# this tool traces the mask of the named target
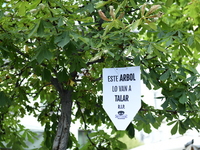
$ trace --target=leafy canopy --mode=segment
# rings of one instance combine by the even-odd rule
[[[59,121],[61,110],[60,104],[61,100],[58,90],[52,83],[52,79],[57,79],[58,83],[64,89],[72,89],[72,122],[79,120],[83,125],[81,128],[85,130],[95,130],[96,132],[91,134],[86,149],[101,149],[105,148],[109,149],[126,148],[126,145],[117,139],[127,133],[132,139],[134,136],[134,129],[143,130],[147,133],[150,133],[152,128],[158,128],[164,120],[168,122],[168,125],[173,125],[171,131],[172,135],[178,132],[182,134],[188,130],[194,128],[199,130],[200,126],[199,122],[200,86],[199,74],[196,68],[199,63],[200,54],[199,50],[200,44],[200,31],[199,27],[200,21],[199,15],[200,5],[200,0],[169,0],[163,1],[153,0],[152,3],[144,0],[137,1],[133,0],[107,0],[109,1],[87,0],[31,0],[7,0],[0,2],[0,58],[0,110],[0,147],[9,147],[15,149],[23,149],[27,146],[24,141],[27,137],[30,142],[34,142],[33,138],[35,135],[20,124],[19,119],[26,115],[33,114],[41,124],[45,126],[44,139],[41,149],[50,149],[54,140]],[[144,84],[150,89],[161,89],[163,97],[158,97],[158,101],[162,100],[162,110],[159,110],[142,102],[142,107],[134,119],[125,132],[120,131],[116,131],[110,120],[102,108],[102,83],[101,76],[103,68],[116,67],[125,67],[128,66],[141,66],[141,77]],[[77,150],[79,146],[73,134],[71,134],[67,145]],[[102,124],[106,124],[107,127],[112,129],[111,137],[104,131],[98,129]],[[90,128],[91,124],[95,128]]]

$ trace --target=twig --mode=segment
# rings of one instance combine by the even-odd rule
[[[76,101],[76,103],[78,107],[78,108],[80,111],[82,119],[83,119],[85,131],[87,131],[87,126],[85,118],[81,110],[81,109],[80,105],[78,101]],[[93,146],[98,149],[100,148],[96,147],[96,145],[91,139],[89,136],[88,131],[87,134],[86,134],[88,139]]]
[[[175,114],[179,113],[179,111],[175,110],[161,110],[159,111],[163,111]],[[146,111],[144,112],[150,111],[155,112],[159,109],[155,110],[157,109],[146,109],[142,108],[138,111]],[[192,111],[186,111],[184,112],[191,113],[197,113],[198,111],[199,110],[194,110]]]
[[[35,94],[34,99],[43,89],[43,88],[49,85],[52,85],[52,83],[50,83],[43,85],[39,90],[37,93],[32,93]],[[31,94],[30,92],[29,94]],[[27,94],[28,94],[28,93],[27,92]]]
[[[105,59],[102,57],[101,59],[95,60],[87,63],[86,65],[92,65],[92,64],[104,62]]]
[[[7,32],[2,26],[1,24],[0,27],[4,32]]]
[[[51,10],[51,6],[50,2],[48,2],[50,14],[51,14],[51,17],[54,17],[53,12]],[[53,22],[53,26],[55,27],[56,33],[60,33],[59,32],[56,26],[54,25],[56,24],[54,20]]]

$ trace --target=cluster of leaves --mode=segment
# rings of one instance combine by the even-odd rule
[[[168,121],[170,125],[174,124],[170,133],[174,134],[178,131],[182,134],[191,128],[199,129],[199,111],[200,87],[199,74],[196,68],[199,63],[200,54],[199,51],[200,43],[199,18],[198,11],[200,6],[198,0],[188,1],[171,0],[163,1],[154,0],[151,4],[144,0],[137,1],[133,0],[113,0],[103,1],[93,0],[89,1],[85,0],[76,1],[72,0],[64,1],[45,0],[24,1],[10,0],[0,2],[0,58],[0,106],[1,110],[0,115],[0,143],[1,147],[10,147],[14,149],[22,149],[26,147],[23,142],[27,136],[29,141],[33,141],[32,133],[20,125],[18,118],[28,114],[33,114],[41,124],[45,126],[44,137],[44,141],[41,149],[51,149],[58,125],[58,121],[61,111],[60,103],[61,99],[58,90],[60,86],[64,89],[72,89],[72,96],[73,102],[72,113],[73,117],[72,122],[79,120],[83,125],[83,130],[97,130],[97,132],[91,133],[89,138],[89,142],[86,146],[92,149],[115,148],[123,148],[127,147],[114,136],[110,140],[109,135],[102,131],[98,131],[99,126],[106,124],[107,128],[112,128],[113,135],[119,135],[118,131],[116,131],[102,107],[102,83],[101,76],[103,68],[132,66],[135,65],[141,67],[141,77],[145,85],[150,89],[161,89],[163,97],[159,97],[158,100],[163,100],[162,110],[157,110],[153,107],[149,106],[143,102],[142,107],[133,121],[122,135],[126,133],[132,138],[134,137],[134,129],[143,130],[150,134],[152,127],[159,128],[163,120]],[[72,133],[67,146],[77,149],[79,146]],[[59,86],[53,85],[52,79],[56,79]],[[11,135],[13,140],[16,134],[18,138],[14,140],[8,141]],[[90,124],[95,127],[90,129]]]
[[[113,136],[106,133],[104,132],[106,131],[100,130],[99,131],[91,133],[89,135],[91,139],[91,141],[84,145],[81,149],[82,150],[93,150],[95,147],[97,150],[106,149],[104,150],[108,150],[117,149],[115,150],[122,149],[127,149],[126,144],[125,144],[118,139],[119,138],[118,136],[112,137]]]

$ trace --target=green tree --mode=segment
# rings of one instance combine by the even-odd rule
[[[144,0],[110,0],[106,1],[90,0],[22,0],[6,0],[0,2],[0,58],[0,109],[0,147],[8,147],[19,150],[27,147],[23,140],[27,139],[32,143],[35,135],[20,124],[19,117],[23,118],[27,114],[33,114],[45,128],[42,149],[65,150],[67,146],[77,150],[79,146],[73,135],[69,130],[71,122],[78,120],[83,124],[84,130],[89,131],[92,124],[96,132],[90,134],[86,149],[125,149],[126,145],[117,139],[125,134],[132,138],[136,129],[150,133],[152,127],[158,129],[164,119],[172,126],[171,134],[178,132],[182,134],[193,128],[199,130],[200,126],[199,122],[200,88],[199,74],[196,68],[199,63],[200,53],[199,49],[200,45],[200,18],[199,14],[200,6],[200,0],[155,0],[151,2]],[[123,67],[127,66],[140,66],[142,82],[150,89],[161,89],[163,97],[159,97],[158,101],[163,99],[162,110],[156,109],[142,102],[142,107],[132,122],[124,132],[116,130],[102,107],[102,97],[100,93],[102,89],[102,68]],[[111,136],[102,130],[98,131],[98,127],[103,124],[112,129]]]

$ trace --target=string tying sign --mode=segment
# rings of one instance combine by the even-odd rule
[[[103,107],[112,121],[115,126],[118,130],[125,130],[136,114],[140,108],[141,106],[140,75],[140,68],[141,67],[137,66],[136,67],[114,68],[104,68],[103,71]]]

